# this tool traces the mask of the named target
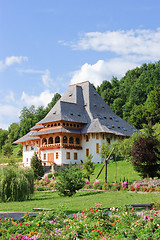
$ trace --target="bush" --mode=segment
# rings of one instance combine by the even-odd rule
[[[0,182],[0,200],[4,202],[7,201],[20,201],[25,200],[30,198],[31,194],[33,194],[34,190],[34,175],[33,170],[29,169],[23,169],[19,167],[15,166],[8,166],[0,169],[0,177],[1,175]]]
[[[134,142],[132,150],[132,157],[133,155],[132,163],[134,167],[134,168],[143,178],[148,177],[154,178],[155,177],[159,177],[160,175],[160,152],[158,149],[158,144],[157,140],[152,137],[154,136],[148,137],[144,137],[143,139],[140,135],[138,139],[138,140]]]
[[[33,169],[34,173],[35,180],[36,179],[38,179],[44,175],[44,170],[42,165],[42,161],[40,159],[39,160],[37,155],[36,152],[34,152],[34,154],[32,158],[31,159],[31,168]]]
[[[77,190],[81,189],[84,185],[84,180],[82,172],[80,169],[75,168],[71,167],[73,168],[67,168],[59,173],[59,180],[55,185],[56,190],[59,192],[59,195],[64,196],[71,196],[76,193]]]

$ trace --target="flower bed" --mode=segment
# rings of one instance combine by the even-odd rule
[[[0,238],[5,240],[6,239],[13,240],[22,239],[66,239],[76,239],[74,240],[82,239],[86,240],[91,239],[101,239],[99,240],[114,239],[160,239],[160,220],[157,216],[157,212],[154,210],[148,212],[144,215],[137,215],[133,208],[126,210],[127,209],[119,210],[114,208],[110,209],[111,213],[112,213],[110,217],[107,212],[103,209],[101,204],[95,204],[95,206],[89,209],[77,214],[73,214],[73,216],[69,217],[63,212],[55,213],[57,212],[52,212],[44,214],[42,213],[35,217],[31,217],[26,214],[23,219],[23,221],[14,221],[11,219],[4,219],[0,218]]]

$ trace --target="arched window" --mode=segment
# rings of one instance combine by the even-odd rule
[[[58,136],[56,136],[55,141],[55,143],[60,143],[60,137]]]
[[[42,145],[46,145],[47,143],[47,139],[45,138],[43,138],[42,143]]]
[[[57,126],[57,123],[55,123],[54,126]]]
[[[73,144],[74,140],[73,141],[73,137],[70,137],[69,139],[69,143],[72,144]]]
[[[67,137],[65,135],[63,138],[63,143],[67,143]]]
[[[53,138],[51,136],[48,141],[48,144],[53,144]]]
[[[80,144],[80,139],[78,138],[76,138],[76,144]]]

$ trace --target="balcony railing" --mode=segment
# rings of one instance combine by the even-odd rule
[[[45,144],[41,145],[40,150],[47,150],[58,149],[62,148],[67,149],[72,149],[81,150],[82,148],[83,147],[78,144],[63,144],[57,143],[59,144]]]

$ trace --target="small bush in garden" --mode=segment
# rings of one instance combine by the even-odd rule
[[[113,183],[108,184],[110,183],[104,183],[102,186],[102,190],[111,190],[113,185]]]
[[[43,177],[44,173],[44,170],[42,165],[42,161],[40,159],[39,160],[37,155],[36,152],[34,152],[34,154],[32,158],[31,159],[31,167],[33,170],[34,171],[34,175],[35,179],[40,179],[38,178]]]
[[[34,191],[34,174],[32,169],[23,169],[17,166],[9,166],[1,168],[0,169],[0,177],[1,175],[0,182],[0,200],[5,202],[6,201],[20,201],[25,200],[30,198]]]
[[[45,191],[45,188],[40,186],[38,188],[37,186],[37,191]]]
[[[83,188],[84,184],[84,179],[83,174],[81,170],[81,169],[70,167],[72,168],[67,168],[59,173],[59,178],[55,185],[56,190],[59,192],[59,195],[64,196],[71,196],[76,193],[76,191],[82,188]]]
[[[53,174],[51,173],[49,173],[47,177],[50,179],[51,177],[52,179]]]
[[[96,180],[93,184],[93,189],[102,189],[102,185],[99,183],[100,182]]]

